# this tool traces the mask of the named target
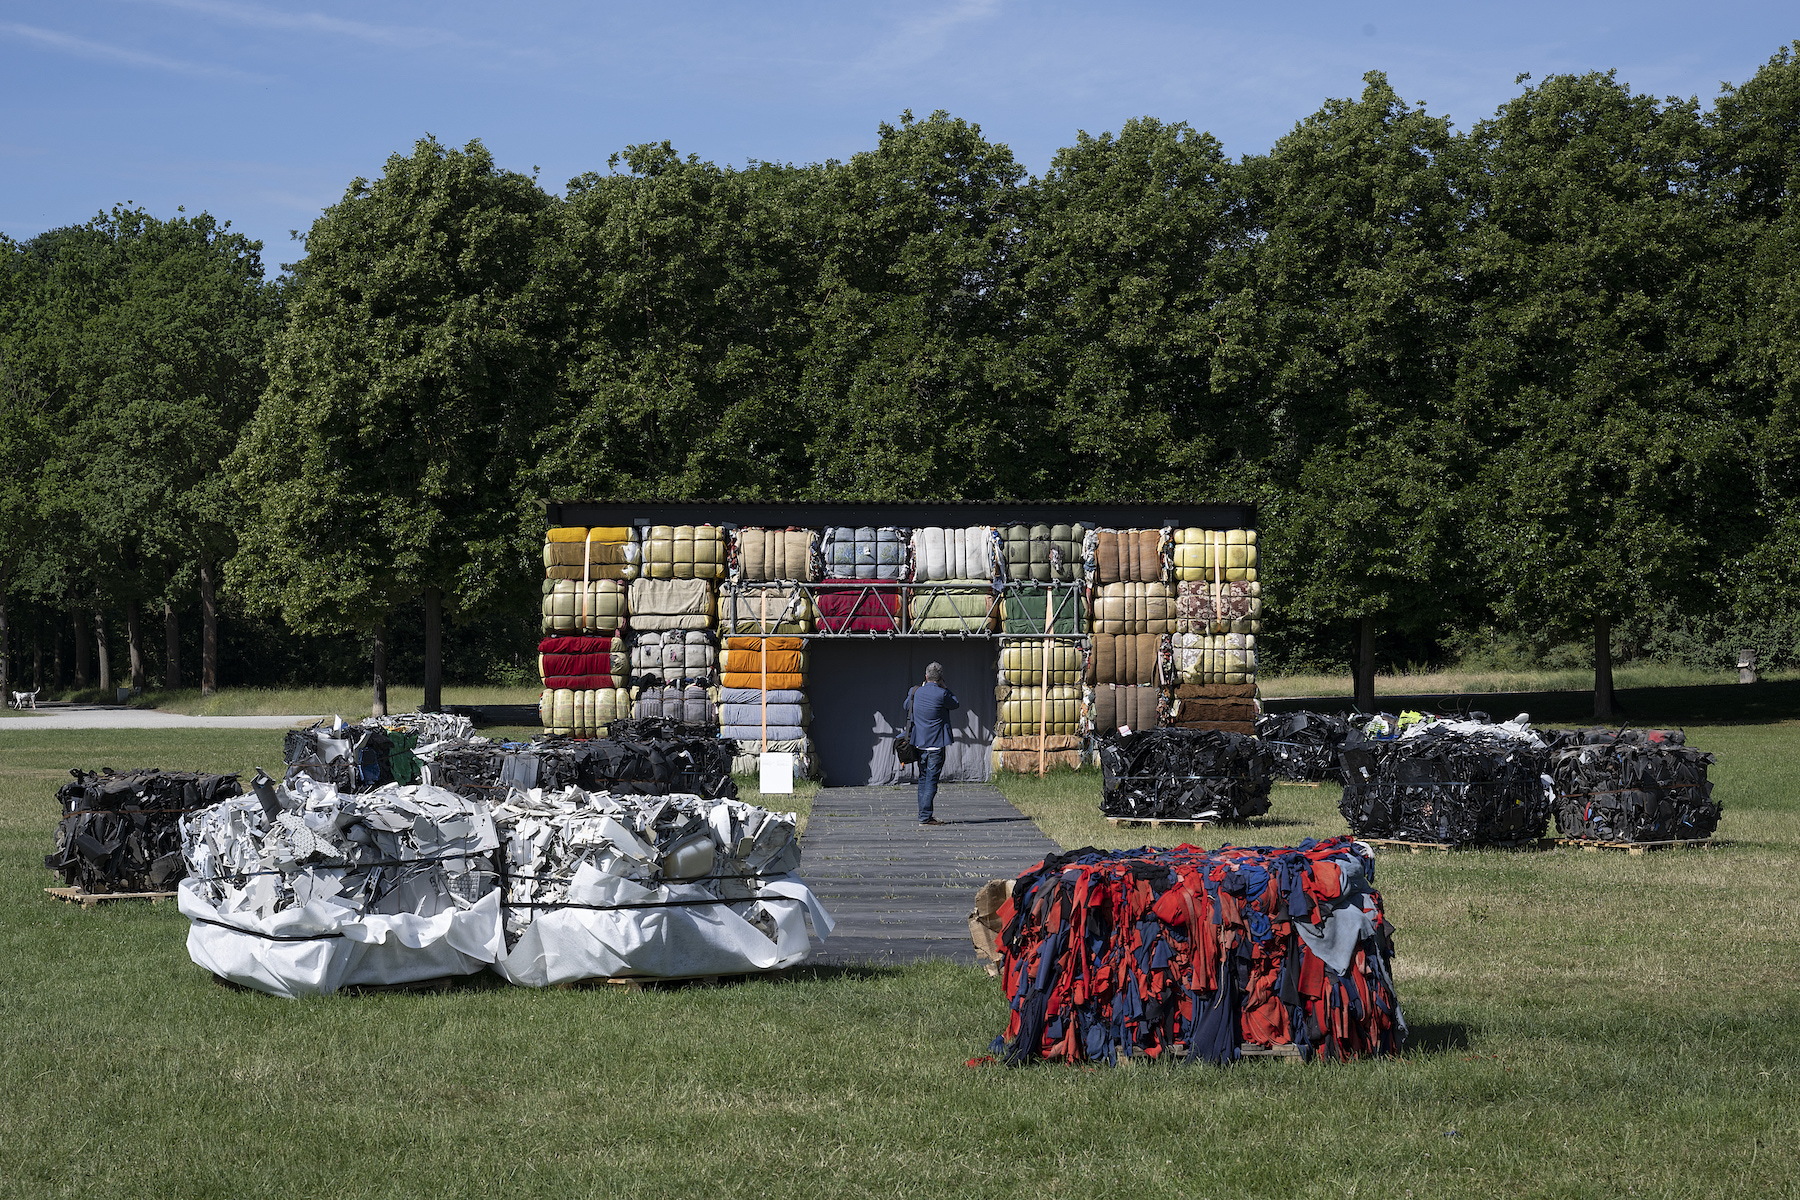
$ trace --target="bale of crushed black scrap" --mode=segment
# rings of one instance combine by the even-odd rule
[[[1242,820],[1269,811],[1271,752],[1253,737],[1222,731],[1157,728],[1124,734],[1102,732],[1096,736],[1103,777],[1102,814],[1117,817],[1219,821]]]
[[[1710,838],[1717,829],[1722,807],[1713,797],[1707,769],[1717,758],[1685,745],[1685,737],[1680,731],[1595,729],[1568,734],[1560,747],[1551,751],[1549,773],[1555,784],[1555,818],[1558,831],[1565,837],[1618,842],[1651,842]]]
[[[1516,845],[1542,837],[1554,807],[1546,769],[1548,744],[1523,718],[1503,724],[1462,721],[1425,720],[1388,739],[1369,738],[1367,730],[1392,722],[1370,721],[1366,729],[1353,724],[1339,755],[1339,773],[1345,787],[1338,807],[1358,837],[1457,845]]]
[[[1276,778],[1300,782],[1319,782],[1338,779],[1338,753],[1350,731],[1349,721],[1342,715],[1300,711],[1284,713],[1267,713],[1255,719],[1255,735],[1272,749],[1274,757],[1273,771]]]
[[[303,775],[276,787],[259,774],[254,795],[228,800],[183,818],[182,847],[190,874],[179,887],[179,909],[191,920],[187,944],[194,963],[231,982],[285,997],[330,994],[352,984],[387,985],[476,973],[494,962],[504,950],[495,850],[500,846],[488,805],[430,785],[382,787],[366,793],[346,793]]]
[[[586,979],[628,976],[662,978],[772,970],[800,963],[810,952],[808,920],[821,937],[830,932],[831,918],[796,874],[801,855],[796,817],[729,800],[707,800],[693,795],[623,796],[570,789],[560,793],[512,793],[493,810],[504,844],[507,952],[495,969],[511,982],[540,987]]]
[[[707,728],[659,718],[612,721],[606,738],[580,739],[544,734],[528,743],[500,743],[477,738],[441,743],[425,750],[427,781],[467,796],[496,798],[514,789],[578,787],[624,795],[665,795],[674,792],[691,793],[710,799],[735,798],[738,792],[730,769],[739,749],[734,741],[713,736]]]
[[[583,759],[574,748],[582,744],[551,745],[548,738],[537,742],[497,742],[480,737],[442,741],[420,750],[425,782],[474,798],[493,798],[512,789],[544,788],[558,790],[578,784]]]
[[[284,739],[284,759],[289,779],[303,774],[317,782],[328,783],[346,792],[367,791],[390,783],[411,784],[421,781],[420,759],[413,753],[417,748],[443,741],[470,739],[474,726],[467,716],[450,713],[403,713],[380,718],[370,717],[350,725],[317,723],[305,729],[288,731]]]
[[[62,814],[55,832],[55,851],[44,858],[45,866],[63,877],[65,884],[90,893],[154,892],[172,889],[186,874],[181,851],[180,817],[242,793],[238,775],[214,775],[144,768],[116,772],[109,768],[98,773],[71,770],[72,781],[56,793]]]

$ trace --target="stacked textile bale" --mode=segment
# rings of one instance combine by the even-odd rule
[[[749,528],[733,531],[730,540],[729,577],[736,582],[813,582],[820,577],[820,535],[814,530],[792,528],[778,529]]]
[[[1164,582],[1167,578],[1167,558],[1172,543],[1170,531],[1161,529],[1141,530],[1120,530],[1101,529],[1088,532],[1083,558],[1092,558],[1094,582],[1103,585],[1125,582]]]
[[[898,589],[878,590],[872,587],[822,587],[814,593],[817,611],[817,626],[820,631],[830,633],[876,632],[899,632],[902,625],[902,597]]]
[[[1548,773],[1555,787],[1555,818],[1558,832],[1565,837],[1584,840],[1633,843],[1705,839],[1716,832],[1722,808],[1713,798],[1707,769],[1717,758],[1685,745],[1685,735],[1679,731],[1594,729],[1565,735],[1561,746],[1548,755]]]
[[[54,851],[43,859],[46,868],[62,875],[65,885],[90,893],[151,892],[172,888],[185,874],[180,827],[183,816],[242,793],[237,775],[213,775],[142,768],[117,773],[109,768],[97,773],[71,769],[72,780],[56,792],[61,814],[55,833]]]
[[[908,558],[910,531],[895,527],[829,527],[823,531],[821,546],[824,565],[824,578],[828,580],[900,582],[910,577]]]
[[[615,634],[626,625],[628,584],[620,580],[605,579],[589,581],[547,578],[542,585],[542,632],[549,636],[564,636],[580,634]]]
[[[944,582],[988,585],[1001,573],[996,561],[997,547],[992,529],[981,525],[962,528],[923,527],[913,530],[911,536],[912,580],[916,582]]]
[[[629,601],[630,623],[633,631],[702,630],[713,628],[716,610],[716,600],[711,582],[696,578],[677,579],[639,578],[630,585]]]
[[[630,668],[630,658],[623,638],[615,635],[546,637],[540,641],[539,654],[540,674],[545,688],[552,690],[585,690],[616,689],[626,687]]]
[[[1253,582],[1257,580],[1258,556],[1257,531],[1240,529],[1228,530],[1196,528],[1183,528],[1173,532],[1173,568],[1175,581]]]
[[[1103,781],[1102,814],[1118,817],[1215,821],[1242,820],[1268,811],[1272,753],[1254,738],[1227,732],[1166,728],[1098,735]]]
[[[259,777],[256,795],[227,800],[183,820],[183,849],[190,874],[179,888],[179,908],[191,921],[187,945],[193,961],[229,982],[288,997],[332,993],[346,986],[395,984],[479,972],[504,953],[494,853],[500,843],[486,804],[434,786],[388,787],[353,795],[302,776],[275,788]]]
[[[1246,735],[1254,734],[1259,712],[1255,684],[1212,684],[1180,683],[1170,691],[1164,724],[1178,728],[1208,730]]]
[[[1096,734],[1155,729],[1162,724],[1163,695],[1159,689],[1150,685],[1099,684],[1094,686],[1090,703],[1091,727]]]
[[[1299,782],[1317,782],[1338,779],[1338,754],[1351,729],[1348,720],[1342,715],[1304,712],[1266,714],[1255,718],[1255,734],[1274,754],[1274,773],[1277,778]]]
[[[1353,1059],[1364,1055],[1400,1053],[1407,1030],[1391,974],[1392,932],[1374,885],[1375,863],[1366,849],[1343,837],[1297,847],[1098,851],[1090,849],[1052,856],[1020,876],[1000,911],[1001,975],[1010,1010],[1007,1027],[991,1048],[1010,1065],[1038,1059],[1116,1063],[1121,1058],[1175,1056],[1223,1065],[1253,1050],[1294,1047],[1303,1058]]]
[[[1171,639],[1171,660],[1175,677],[1179,682],[1203,685],[1254,685],[1256,676],[1255,634],[1175,634]]]
[[[1001,739],[1036,738],[1040,732],[1053,737],[1077,737],[1084,731],[1085,717],[1082,690],[1076,686],[1059,686],[1025,685],[1000,688],[995,735]]]
[[[1547,745],[1522,714],[1506,724],[1426,718],[1409,724],[1395,736],[1370,736],[1378,726],[1384,733],[1394,727],[1391,719],[1370,721],[1370,729],[1353,724],[1340,753],[1340,773],[1345,785],[1339,808],[1358,837],[1457,845],[1508,845],[1534,841],[1542,836],[1554,807],[1554,789],[1545,773]]]
[[[1175,601],[1173,591],[1168,585],[1157,582],[1120,582],[1095,588],[1092,611],[1092,627],[1095,634],[1171,634],[1175,626]]]
[[[800,756],[809,774],[815,757],[808,735],[811,713],[804,694],[807,655],[803,639],[796,637],[727,637],[723,659],[721,719],[722,735],[738,742],[740,769],[753,770],[756,758],[765,752],[788,752]]]
[[[591,580],[610,579],[628,581],[637,577],[640,569],[641,551],[636,530],[628,527],[561,527],[547,530],[543,557],[546,579]]]
[[[1082,589],[1047,585],[1009,584],[1002,590],[1001,601],[1003,633],[1017,635],[1040,635],[1049,634],[1071,636],[1085,633],[1089,624],[1086,594]]]
[[[800,963],[810,951],[808,924],[823,938],[835,924],[811,890],[795,873],[802,857],[795,813],[774,813],[748,804],[676,795],[653,800],[569,790],[558,793],[514,793],[494,809],[507,863],[505,906],[506,951],[494,969],[515,985],[542,987],[600,978],[674,978],[782,969]]]
[[[726,573],[727,549],[724,529],[711,525],[653,526],[643,532],[641,577],[654,580],[680,580],[715,581],[723,579]]]
[[[1050,718],[1058,715],[1057,695],[1079,694],[1084,674],[1085,652],[1078,641],[1040,640],[1009,640],[1002,643],[999,654],[998,697],[1024,703],[1023,720],[1016,720],[997,730],[991,747],[994,771],[1035,772],[1041,764],[1080,767],[1082,755],[1081,705],[1077,708],[1077,728],[1058,727]],[[1054,700],[1045,712],[1046,730],[1041,747],[1036,723],[1037,702],[1047,681]]]
[[[914,590],[909,599],[908,630],[918,632],[986,633],[994,629],[996,612],[995,597],[990,587],[984,584],[976,587],[933,587]]]
[[[1013,524],[1001,528],[998,532],[1006,578],[1013,582],[1066,583],[1078,581],[1082,574],[1082,553],[1087,527],[1080,525],[1035,525]]]
[[[696,725],[716,724],[715,700],[717,684],[718,653],[713,633],[705,630],[650,630],[633,634],[631,656],[631,685],[637,689],[631,714],[636,718],[659,717]]]
[[[1071,641],[1010,640],[1002,643],[999,655],[999,683],[1016,687],[1044,686],[1067,687],[1079,686],[1083,680],[1086,655],[1079,643]],[[1045,657],[1047,652],[1049,656],[1047,679]]]
[[[719,600],[719,625],[723,634],[789,635],[811,633],[814,628],[814,608],[809,594],[799,586],[775,584],[740,585],[728,584],[721,589]]]
[[[1259,582],[1216,582],[1188,580],[1176,583],[1176,634],[1219,634],[1230,633],[1251,634],[1260,633],[1261,587]]]
[[[632,697],[629,688],[587,690],[545,690],[540,697],[539,718],[546,732],[557,735],[587,738],[598,736],[611,721],[632,716]]]
[[[1087,661],[1086,682],[1094,689],[1091,701],[1092,729],[1110,734],[1125,726],[1135,730],[1157,727],[1162,696],[1158,686],[1163,674],[1162,654],[1165,639],[1154,634],[1138,634],[1094,634]]]

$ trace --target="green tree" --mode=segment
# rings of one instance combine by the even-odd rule
[[[256,610],[277,611],[297,630],[358,627],[373,635],[373,711],[386,713],[386,618],[397,604],[424,602],[426,703],[440,702],[441,614],[474,613],[494,604],[522,604],[527,562],[541,526],[521,520],[519,496],[554,385],[561,314],[544,272],[545,247],[553,244],[553,201],[527,176],[500,169],[480,141],[454,151],[426,137],[408,157],[391,156],[379,181],[357,180],[305,235],[306,258],[295,268],[285,323],[269,349],[270,384],[231,465],[253,515],[226,576]]]
[[[1717,244],[1702,179],[1708,139],[1694,104],[1634,94],[1611,75],[1556,76],[1526,91],[1473,131],[1478,167],[1470,182],[1480,218],[1466,242],[1462,265],[1476,302],[1459,365],[1459,410],[1485,443],[1482,490],[1488,498],[1473,526],[1501,616],[1547,637],[1587,628],[1595,640],[1595,715],[1611,715],[1613,626],[1664,599],[1702,592],[1712,573],[1716,534],[1753,506],[1745,424],[1717,388],[1718,342],[1703,320],[1706,278]]]

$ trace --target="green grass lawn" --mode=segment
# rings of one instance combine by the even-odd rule
[[[1450,669],[1409,673],[1377,673],[1374,683],[1377,697],[1437,694],[1482,694],[1504,692],[1591,691],[1594,680],[1592,669],[1531,670],[1514,672]],[[1617,666],[1614,672],[1615,689],[1686,687],[1737,683],[1737,671],[1713,670],[1662,663],[1646,662]],[[1259,676],[1258,685],[1264,697],[1349,697],[1355,692],[1350,674],[1335,675],[1305,674]],[[1800,672],[1784,670],[1762,673],[1765,681],[1790,681],[1800,677]]]
[[[1302,1066],[967,1069],[1006,1020],[998,987],[978,971],[939,964],[900,969],[802,970],[784,981],[630,994],[599,990],[528,992],[478,980],[454,992],[288,1002],[218,988],[185,957],[184,922],[169,904],[72,909],[43,896],[55,789],[69,766],[274,767],[281,731],[0,731],[0,1083],[0,1196],[954,1196],[1201,1196],[1792,1196],[1800,1127],[1800,931],[1800,723],[1690,727],[1691,741],[1722,756],[1714,776],[1726,805],[1722,848],[1638,857],[1568,851],[1382,856],[1377,879],[1398,932],[1397,976],[1414,1041],[1400,1060]],[[1063,844],[1130,845],[1097,817],[1094,775],[1007,780],[1004,790]],[[1285,842],[1342,831],[1332,788],[1280,787],[1268,818],[1206,841]]]

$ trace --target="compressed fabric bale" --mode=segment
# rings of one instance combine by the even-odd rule
[[[588,738],[602,735],[608,722],[631,716],[631,697],[628,689],[619,688],[585,690],[563,689],[546,689],[540,696],[540,722],[548,732],[561,735]]]
[[[1173,694],[1176,699],[1229,699],[1250,700],[1254,698],[1257,690],[1255,684],[1204,684],[1184,682],[1175,687]]]
[[[727,549],[724,531],[717,526],[663,525],[646,529],[642,545],[642,575],[653,580],[695,580],[714,581],[723,579],[726,571]]]
[[[601,978],[674,978],[774,970],[798,964],[811,952],[808,926],[822,938],[833,929],[832,919],[796,872],[801,854],[795,813],[775,813],[732,800],[710,801],[684,794],[651,799],[569,791],[554,795],[514,793],[495,808],[508,868],[505,899],[505,950],[494,969],[511,982],[535,988]]]
[[[696,683],[683,686],[643,687],[633,702],[631,716],[633,720],[662,719],[692,726],[716,726],[719,721],[711,690]]]
[[[1231,582],[1216,584],[1209,581],[1185,581],[1176,584],[1176,617],[1175,632],[1179,634],[1252,634],[1260,632],[1261,602],[1260,582]]]
[[[588,633],[611,633],[625,626],[628,609],[628,584],[619,580],[604,579],[591,581],[546,579],[542,585],[542,631],[547,635],[565,636]]]
[[[1087,662],[1087,682],[1098,684],[1141,685],[1161,683],[1162,638],[1154,634],[1094,634]]]
[[[1257,738],[1271,748],[1274,756],[1274,772],[1277,778],[1301,782],[1318,782],[1338,779],[1338,752],[1348,735],[1351,726],[1343,715],[1308,712],[1267,713],[1254,719]]]
[[[1213,821],[1240,820],[1268,812],[1272,753],[1253,737],[1232,732],[1158,728],[1139,731],[1135,728],[1130,735],[1100,729],[1097,734],[1103,781],[1102,813],[1108,816]]]
[[[771,676],[804,675],[807,668],[808,656],[806,651],[782,649],[755,650],[729,647],[722,653],[722,672],[735,676],[744,677],[759,675],[766,669]]]
[[[713,627],[716,604],[711,584],[701,579],[670,579],[640,578],[630,584],[629,602],[632,628],[636,630],[699,630]]]
[[[991,753],[991,766],[994,773],[1005,772],[1017,774],[1034,774],[1039,770],[1040,756],[1036,749],[1024,750],[1007,750],[993,749]],[[1042,757],[1043,766],[1047,769],[1060,767],[1072,770],[1079,769],[1082,764],[1082,751],[1078,749],[1046,750]]]
[[[815,745],[807,738],[770,738],[765,742],[760,740],[760,726],[745,736],[742,732],[732,740],[739,751],[731,766],[735,775],[758,774],[760,755],[766,752],[788,753],[796,756],[796,779],[820,779],[820,767]]]
[[[719,618],[722,631],[729,634],[803,634],[812,632],[814,627],[814,611],[811,599],[807,592],[797,587],[768,586],[748,587],[726,585],[721,591],[719,599]]]
[[[760,670],[752,672],[722,671],[720,679],[722,688],[728,690],[735,689],[756,690],[766,685],[769,690],[798,690],[804,687],[805,677],[802,672],[782,672],[770,671],[766,676]]]
[[[893,527],[832,527],[824,530],[822,547],[827,579],[897,581],[909,578],[908,551],[911,531]]]
[[[1231,1063],[1247,1048],[1290,1048],[1302,1058],[1352,1059],[1401,1053],[1407,1032],[1392,975],[1393,943],[1368,848],[1342,837],[1288,848],[1244,847],[1079,851],[1051,856],[1018,877],[1000,913],[1001,974],[1010,1016],[992,1051],[1011,1066],[1039,1059],[1114,1063],[1184,1054],[1187,1062]]]
[[[1177,582],[1208,580],[1249,582],[1257,580],[1258,556],[1257,530],[1219,530],[1196,528],[1175,530],[1173,547],[1174,575]]]
[[[716,680],[718,652],[710,632],[698,630],[663,630],[640,632],[633,635],[630,662],[631,677],[634,686],[644,687],[694,683],[704,687],[713,685]]]
[[[999,535],[1007,578],[1015,582],[1076,582],[1081,576],[1082,548],[1086,530],[1080,525],[1014,524],[1000,528]]]
[[[608,636],[560,636],[542,639],[539,649],[540,676],[546,688],[590,690],[625,686],[631,659],[621,640]]]
[[[368,793],[345,794],[303,776],[194,814],[183,823],[183,849],[190,875],[179,888],[179,910],[191,920],[186,946],[194,963],[229,982],[284,997],[328,995],[348,986],[400,984],[480,972],[504,953],[496,855],[499,841],[487,804],[432,785],[389,785]]]
[[[1049,687],[1013,687],[1009,694],[997,703],[996,735],[1002,737],[1037,736],[1040,728],[1040,713],[1044,722],[1043,732],[1048,735],[1074,736],[1081,732],[1082,716],[1081,690],[1076,687]]]
[[[1096,732],[1116,733],[1122,728],[1138,731],[1157,728],[1160,722],[1159,711],[1161,695],[1157,688],[1147,685],[1125,686],[1102,684],[1095,686],[1092,713],[1092,727]]]
[[[1243,634],[1208,635],[1176,634],[1171,639],[1171,663],[1175,678],[1182,683],[1253,685],[1256,673],[1255,635]]]
[[[731,577],[742,582],[790,581],[811,582],[818,578],[816,561],[819,535],[815,530],[790,528],[784,529],[751,528],[734,531],[731,535]]]
[[[963,581],[987,583],[996,577],[994,537],[991,528],[981,526],[959,528],[931,527],[914,529],[911,536],[913,569],[911,579],[921,582]]]
[[[637,577],[640,569],[641,549],[634,529],[627,527],[560,527],[547,531],[543,557],[546,578],[586,580],[609,579],[628,581]]]
[[[975,588],[933,587],[913,592],[909,602],[909,630],[925,632],[987,632],[993,628],[994,594],[988,587]]]
[[[61,814],[54,835],[54,851],[43,860],[46,868],[63,876],[63,884],[90,893],[134,893],[159,892],[174,888],[187,872],[182,852],[181,818],[242,793],[238,775],[215,775],[144,768],[115,772],[109,768],[97,773],[71,769],[72,782],[61,786],[56,795]]]
[[[720,705],[759,705],[765,701],[770,704],[785,704],[802,705],[807,703],[805,692],[799,689],[770,689],[729,687],[720,689],[719,699]]]
[[[1097,634],[1167,634],[1174,632],[1175,616],[1174,593],[1168,585],[1155,582],[1125,582],[1100,586],[1095,589],[1092,614],[1092,629]]]
[[[1002,631],[1011,634],[1044,634],[1077,635],[1087,632],[1088,616],[1086,596],[1082,589],[1021,584],[1007,586],[1002,597]],[[1047,612],[1050,619],[1050,629],[1045,629]]]
[[[1167,534],[1162,530],[1101,530],[1096,531],[1095,548],[1095,577],[1098,584],[1111,584],[1123,582],[1160,582],[1164,580],[1164,547]]]
[[[769,702],[766,706],[756,702],[744,703],[727,703],[720,706],[720,721],[727,726],[741,728],[761,728],[765,711],[769,726],[804,727],[810,725],[810,707],[806,702],[792,703]]]
[[[1722,806],[1712,798],[1713,786],[1706,776],[1715,756],[1687,747],[1682,731],[1594,729],[1565,735],[1568,744],[1549,752],[1548,773],[1554,784],[1556,827],[1563,837],[1619,843],[1637,843],[1703,839],[1715,834]]]
[[[1554,809],[1554,786],[1546,783],[1548,745],[1523,715],[1501,725],[1477,720],[1423,719],[1394,734],[1395,720],[1386,716],[1354,718],[1339,755],[1340,777],[1346,785],[1338,806],[1356,836],[1437,844],[1517,845],[1541,838]]]
[[[1255,724],[1258,718],[1256,701],[1248,699],[1171,699],[1168,723],[1182,727],[1194,727],[1196,723],[1214,724],[1222,722]]]
[[[814,592],[817,615],[817,626],[821,631],[831,633],[860,632],[898,632],[901,627],[901,598],[898,591],[851,587],[838,589],[822,588]]]
[[[1016,686],[1043,686],[1046,681],[1044,677],[1044,643],[1040,641],[1011,641],[1002,643],[999,655],[1000,682]],[[1078,644],[1070,642],[1051,642],[1048,685],[1063,687],[1079,686],[1083,679],[1085,654]]]
[[[721,736],[733,739],[742,744],[760,743],[764,729],[763,725],[759,722],[737,725],[721,725]],[[808,735],[808,727],[800,724],[779,725],[771,723],[766,727],[769,741],[795,741],[805,739]]]

